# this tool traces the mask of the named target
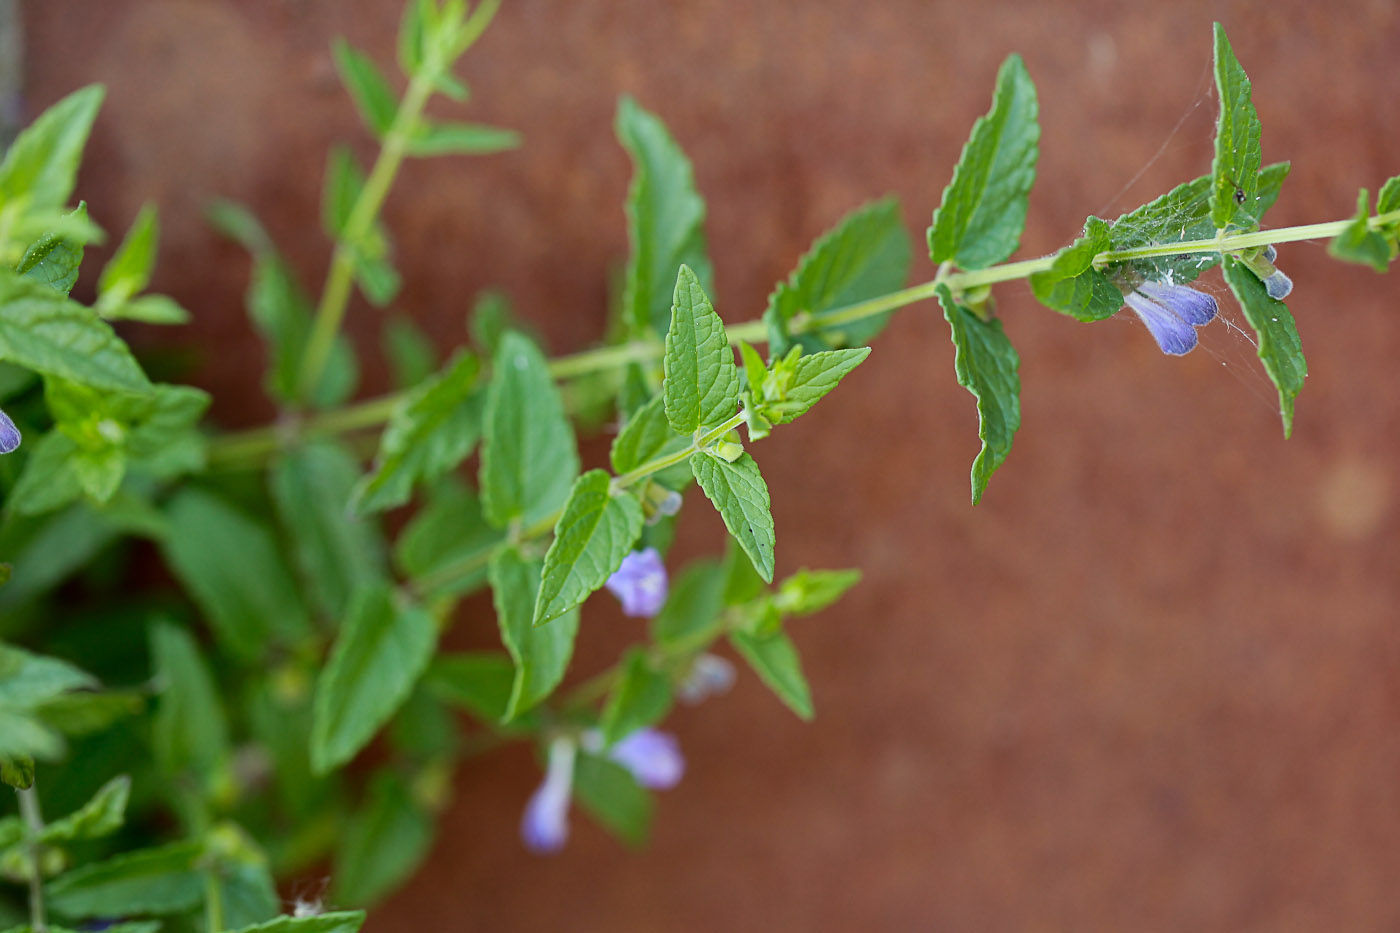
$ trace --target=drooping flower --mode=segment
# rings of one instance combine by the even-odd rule
[[[1217,315],[1218,307],[1215,297],[1190,287],[1160,282],[1144,282],[1125,295],[1125,302],[1147,327],[1163,352],[1172,355],[1185,355],[1198,344],[1196,328],[1208,323]]]
[[[624,613],[631,616],[650,617],[657,614],[666,600],[668,589],[667,573],[661,556],[654,547],[629,553],[623,560],[617,571],[610,576],[605,585],[621,602]]]
[[[0,454],[8,454],[19,448],[22,438],[21,433],[12,420],[4,411],[0,409]]]
[[[694,658],[685,674],[677,685],[676,694],[681,701],[689,705],[695,705],[710,697],[727,692],[735,682],[736,674],[733,664],[724,658],[713,654],[703,653]]]

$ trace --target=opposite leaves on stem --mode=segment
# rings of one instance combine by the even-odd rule
[[[726,335],[725,328],[694,272],[687,266],[681,266],[675,284],[671,322],[666,338],[663,390],[667,417],[673,429],[685,435],[716,427],[731,417],[737,410],[741,388],[741,377]]]

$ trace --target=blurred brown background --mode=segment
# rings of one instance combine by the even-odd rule
[[[428,869],[370,921],[369,930],[646,930],[1390,930],[1400,926],[1400,622],[1397,607],[1400,308],[1394,280],[1328,261],[1323,243],[1281,249],[1311,370],[1292,441],[1282,441],[1274,397],[1247,341],[1217,322],[1187,359],[1165,359],[1133,320],[1088,328],[1040,309],[1021,285],[999,289],[1001,314],[1022,355],[1024,427],[981,507],[969,507],[967,472],[977,447],[973,399],[955,384],[945,323],[928,304],[898,315],[869,361],[817,412],[757,451],[774,493],[779,568],[862,566],[866,582],[836,608],[794,630],[816,695],[818,722],[801,725],[746,671],[732,695],[673,718],[691,765],[683,785],[663,797],[651,849],[629,854],[581,817],[563,856],[534,859],[515,840],[519,813],[539,774],[523,748],[467,765]],[[502,286],[559,352],[581,349],[602,330],[609,267],[624,258],[627,162],[610,131],[616,97],[625,90],[662,115],[693,159],[709,210],[719,309],[730,322],[752,318],[813,237],[865,198],[895,192],[918,241],[1003,56],[1020,50],[1039,86],[1045,137],[1022,257],[1048,252],[1075,236],[1087,212],[1115,215],[1210,167],[1210,21],[1222,19],[1255,82],[1267,160],[1294,161],[1273,226],[1348,217],[1357,191],[1400,171],[1400,5],[1394,2],[1124,3],[924,2],[688,3],[511,0],[461,72],[474,89],[468,117],[523,129],[528,144],[514,155],[413,163],[386,210],[408,284],[401,304],[446,344],[458,342],[473,294]],[[371,154],[327,52],[337,33],[391,62],[399,0],[47,0],[25,3],[30,113],[89,80],[110,87],[79,192],[107,230],[123,230],[143,200],[160,202],[165,235],[158,285],[196,312],[189,331],[130,330],[138,344],[187,348],[224,424],[251,425],[270,413],[258,390],[261,357],[241,308],[246,263],[204,227],[200,206],[214,195],[248,201],[316,285],[329,253],[317,226],[319,175],[333,140]],[[639,629],[602,608],[589,611],[578,669],[588,674]],[[681,553],[718,548],[721,526],[692,501]],[[350,326],[367,349],[378,331],[377,314],[357,304]],[[386,386],[377,363],[365,391]],[[487,618],[458,625],[489,634]]]

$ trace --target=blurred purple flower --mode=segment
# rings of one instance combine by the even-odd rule
[[[0,454],[8,454],[19,448],[22,438],[21,433],[12,420],[6,413],[0,410]]]
[[[668,585],[666,570],[661,557],[654,547],[629,553],[623,560],[617,571],[610,576],[605,585],[621,602],[624,613],[631,616],[651,617],[659,612],[667,597]]]
[[[683,777],[685,764],[677,738],[672,734],[648,728],[643,728],[618,741],[608,752],[608,757],[628,770],[641,786],[654,790],[665,790],[674,787]]]
[[[695,705],[710,697],[727,692],[734,684],[736,677],[734,666],[726,659],[715,654],[703,653],[695,657],[676,689],[677,698],[689,705]]]
[[[522,840],[528,849],[539,854],[553,853],[561,850],[568,838],[568,816],[577,746],[573,738],[559,737],[550,742],[546,775],[544,780],[529,800],[522,818],[521,829]]]
[[[1125,301],[1147,327],[1163,352],[1172,355],[1184,355],[1194,348],[1198,341],[1196,329],[1212,320],[1218,311],[1217,301],[1210,295],[1186,286],[1157,282],[1143,282],[1133,291],[1125,295]]]

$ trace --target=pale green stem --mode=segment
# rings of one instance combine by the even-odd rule
[[[30,924],[35,933],[44,933],[48,930],[43,892],[40,861],[41,849],[38,839],[44,828],[37,791],[32,787],[17,791],[22,818],[26,828],[28,864],[27,868],[29,900]]]
[[[205,903],[206,933],[221,933],[224,928],[223,894],[217,872],[209,869],[205,874]]]

